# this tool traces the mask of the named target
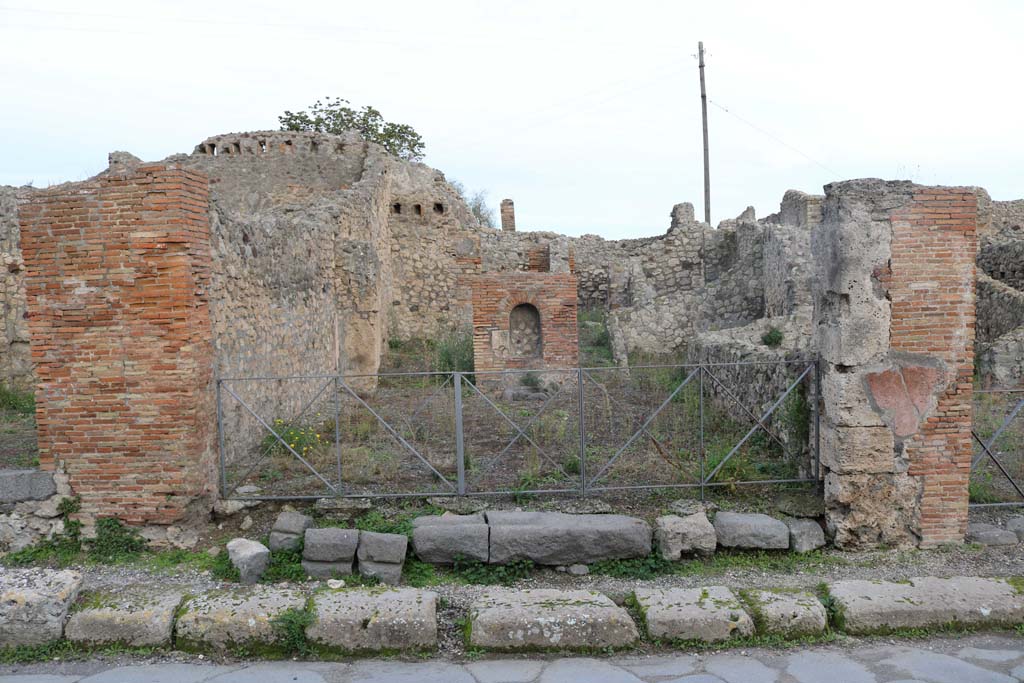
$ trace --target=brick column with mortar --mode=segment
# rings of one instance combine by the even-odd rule
[[[132,524],[168,524],[186,517],[192,503],[212,490],[216,409],[211,398],[212,336],[208,299],[211,260],[207,177],[198,172],[157,164],[112,165],[109,171],[95,178],[34,193],[19,211],[25,267],[31,348],[39,379],[36,394],[40,462],[42,469],[66,471],[73,492],[81,497],[84,518],[115,517]]]
[[[973,358],[977,197],[975,188],[922,187],[908,182],[868,179],[827,185],[822,222],[812,233],[812,258],[816,268],[814,332],[822,363],[822,459],[828,527],[841,547],[934,545],[962,541],[966,529],[971,448],[971,409]]]
[[[501,230],[513,232],[516,230],[514,203],[512,199],[503,199],[500,204],[500,210]]]

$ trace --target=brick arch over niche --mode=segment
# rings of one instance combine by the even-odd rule
[[[479,371],[489,371],[509,369],[554,369],[575,367],[578,363],[577,317],[577,279],[573,273],[506,272],[472,277],[473,332],[475,369]],[[536,325],[535,343],[530,330],[530,322]],[[520,322],[527,323],[524,328],[517,326]]]

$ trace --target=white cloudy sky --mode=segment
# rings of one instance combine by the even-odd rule
[[[301,109],[326,94],[376,106],[390,119],[414,125],[427,140],[427,162],[492,198],[514,197],[520,226],[628,238],[664,232],[672,203],[691,200],[702,214],[701,137],[696,45],[702,39],[707,47],[712,163],[712,218],[715,223],[754,204],[759,215],[771,213],[788,187],[817,193],[830,180],[869,176],[985,186],[996,199],[1024,198],[1024,46],[1024,1],[746,2],[538,1],[492,2],[399,0],[278,2],[97,0],[91,2],[0,0],[0,65],[4,106],[0,107],[0,184],[46,184],[87,177],[104,168],[107,152],[121,148],[149,160],[188,150],[204,137],[221,132],[275,128],[280,111]]]

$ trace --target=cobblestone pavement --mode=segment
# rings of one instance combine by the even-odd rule
[[[99,661],[62,662],[0,667],[0,683],[496,683],[914,683],[1012,683],[1024,680],[1024,637],[1002,634],[906,641],[861,641],[857,644],[813,646],[784,650],[731,650],[713,653],[595,658],[495,658],[463,662],[366,660],[349,663],[276,662],[226,665],[201,661],[148,663],[126,660],[113,664]]]

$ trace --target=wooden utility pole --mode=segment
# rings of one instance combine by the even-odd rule
[[[703,43],[701,40],[698,45],[698,53],[701,95],[703,130],[703,151],[704,173],[704,208],[705,222],[709,225],[711,224],[710,201],[710,186],[709,163],[707,105],[704,68],[705,68]]]

